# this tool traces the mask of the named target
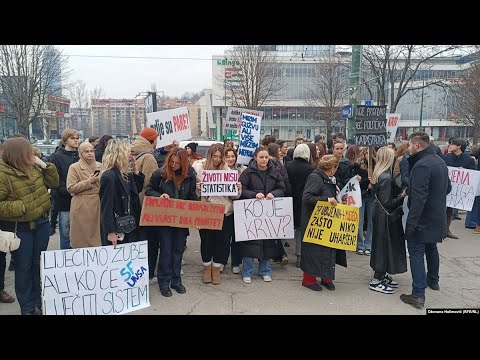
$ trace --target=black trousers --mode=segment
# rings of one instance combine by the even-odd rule
[[[5,280],[6,262],[6,253],[2,252],[0,252],[0,291],[2,291],[4,290]]]
[[[213,260],[213,262],[223,264],[225,260],[225,256],[226,240],[225,233],[224,229],[226,225],[226,219],[224,215],[224,220],[222,230],[217,230],[203,229],[199,230],[201,241],[201,252],[202,260],[205,264]]]

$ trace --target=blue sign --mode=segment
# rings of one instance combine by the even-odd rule
[[[365,100],[365,104],[363,105],[368,106],[373,106],[373,100]]]
[[[347,119],[352,117],[353,116],[352,109],[352,105],[347,105],[342,107],[341,118],[343,119]]]

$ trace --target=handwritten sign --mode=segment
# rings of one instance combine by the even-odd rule
[[[235,225],[235,234],[237,242],[244,241],[266,239],[288,239],[294,237],[293,216],[293,202],[291,197],[285,198],[276,198],[269,200],[265,199],[261,200],[255,199],[242,200],[234,201]]]
[[[386,117],[386,106],[367,106],[359,105],[356,107],[355,126],[355,145],[360,146],[381,146],[387,144]]]
[[[341,249],[349,251],[356,251],[357,242],[359,219],[359,210],[358,208],[340,204],[334,206],[327,202],[318,201],[310,217],[303,239],[302,241],[325,246],[331,248]]]
[[[140,221],[140,226],[166,226],[182,228],[195,228],[221,230],[223,225],[224,214],[225,206],[223,205],[206,202],[184,200],[172,199],[162,199],[158,197],[145,196],[144,198]]]
[[[238,182],[238,170],[203,170],[202,174],[201,195],[204,196],[237,196],[238,194],[237,182]]]
[[[343,204],[346,200],[346,205],[355,207],[359,208],[362,206],[361,191],[359,182],[356,177],[352,177],[349,182],[345,185],[339,194],[337,201]]]
[[[95,247],[50,251],[42,251],[41,256],[41,276],[43,309],[44,315],[115,315],[122,314],[149,307],[148,256],[148,248],[147,241],[117,245],[116,249],[112,246]]]
[[[263,116],[263,111],[253,110],[235,107],[228,107],[228,108],[224,124],[224,130],[236,130],[240,132],[241,128],[242,118],[242,112],[249,115],[253,115],[262,118]]]
[[[159,134],[157,144],[157,148],[166,146],[173,143],[174,139],[180,141],[189,139],[192,137],[190,120],[187,107],[179,108],[155,112],[146,114],[147,120],[147,126],[156,130]]]
[[[451,192],[446,196],[446,203],[447,207],[471,211],[472,209],[476,194],[479,195],[478,190],[480,183],[480,173],[479,171],[453,167],[448,167],[448,174],[451,182],[452,188]]]
[[[388,142],[395,142],[395,138],[399,124],[401,116],[401,114],[399,113],[391,113],[387,114],[387,126],[386,124],[387,136]]]
[[[237,163],[241,164],[248,165],[250,161],[254,156],[254,151],[258,148],[260,140],[261,117],[256,116],[242,113],[242,118],[240,138],[240,145],[238,150],[238,154]]]

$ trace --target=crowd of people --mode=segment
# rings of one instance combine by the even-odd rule
[[[429,136],[421,131],[411,134],[408,142],[397,149],[394,143],[378,148],[348,145],[344,135],[339,133],[328,139],[318,136],[313,143],[298,138],[290,149],[285,141],[266,135],[248,165],[237,164],[237,151],[231,141],[211,145],[204,159],[196,151],[196,142],[189,143],[183,150],[177,140],[167,146],[157,148],[158,132],[151,128],[144,128],[132,144],[108,135],[93,137],[79,145],[79,133],[71,128],[62,133],[62,143],[54,154],[47,160],[22,136],[9,139],[3,145],[0,166],[0,229],[15,232],[22,240],[19,249],[11,253],[15,271],[15,292],[23,315],[41,315],[39,252],[47,249],[49,237],[55,233],[58,220],[61,249],[114,245],[143,240],[148,241],[149,284],[157,284],[162,296],[171,297],[173,290],[182,295],[187,291],[182,282],[182,259],[190,229],[165,226],[139,226],[143,196],[209,202],[225,206],[223,226],[220,230],[199,229],[201,242],[200,251],[203,267],[201,281],[206,284],[221,285],[221,274],[230,259],[233,274],[240,274],[244,283],[251,284],[255,270],[255,258],[258,262],[258,273],[265,282],[273,281],[271,261],[284,265],[289,261],[285,248],[290,244],[285,240],[267,240],[235,241],[233,201],[240,199],[272,199],[278,197],[293,197],[294,234],[296,266],[303,271],[302,286],[314,291],[335,290],[335,265],[348,266],[345,251],[302,241],[309,219],[317,201],[326,201],[336,207],[340,190],[355,176],[359,181],[362,200],[356,254],[370,256],[370,265],[373,271],[369,289],[391,295],[399,285],[391,275],[406,273],[408,255],[413,282],[411,294],[400,295],[402,301],[418,308],[424,307],[426,286],[439,291],[439,257],[436,244],[446,237],[457,238],[449,231],[455,210],[446,207],[446,197],[451,188],[446,165],[477,170],[478,148],[469,155],[464,154],[466,144],[464,140],[451,138],[445,154],[431,144]],[[202,173],[206,170],[238,170],[238,196],[201,196]],[[3,289],[7,255],[0,252],[0,302],[14,302],[15,298]],[[480,234],[480,199],[466,217],[469,227]],[[119,232],[120,218],[124,227]]]

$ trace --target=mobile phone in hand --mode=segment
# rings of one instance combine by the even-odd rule
[[[100,170],[95,170],[94,173],[94,175],[98,175],[100,172]]]

